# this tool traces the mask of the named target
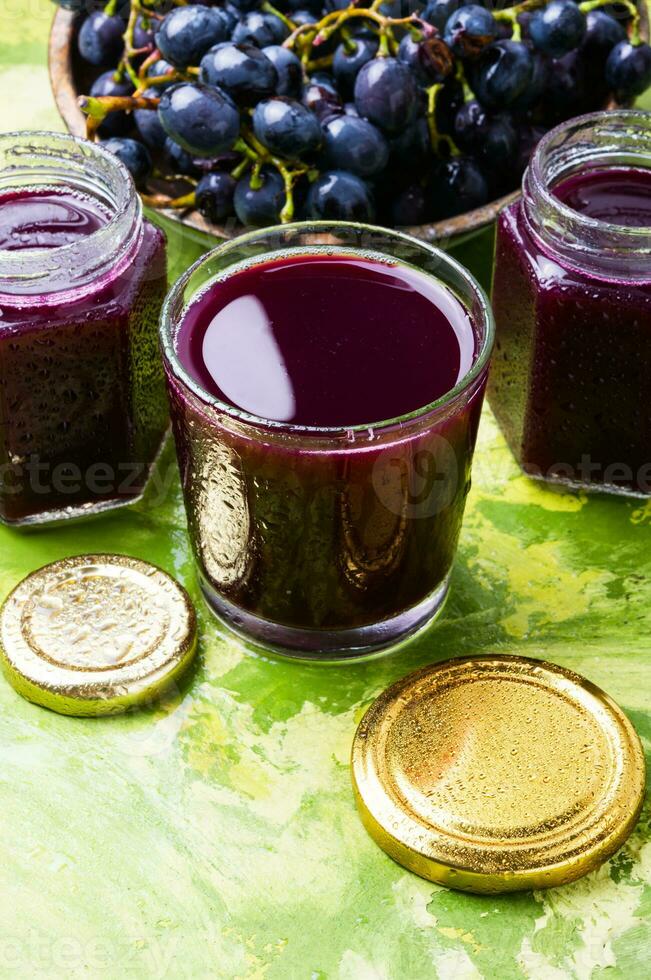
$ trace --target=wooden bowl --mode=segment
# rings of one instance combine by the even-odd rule
[[[51,84],[57,108],[70,133],[82,137],[86,134],[85,116],[77,105],[78,94],[89,92],[93,74],[77,55],[75,40],[77,15],[60,8],[55,14],[51,30],[49,48],[49,65]],[[425,241],[434,242],[449,241],[479,231],[493,223],[502,208],[518,198],[519,190],[462,215],[434,223],[410,227],[404,230]],[[163,209],[161,213],[170,218],[188,226],[224,239],[236,237],[241,227],[234,223],[227,226],[210,225],[197,210]],[[648,39],[648,11],[645,1],[641,0],[640,7],[642,14],[642,35]]]

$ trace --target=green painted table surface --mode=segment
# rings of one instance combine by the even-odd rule
[[[620,701],[651,750],[651,504],[552,492],[521,477],[489,413],[485,412],[450,602],[439,625],[396,656],[360,666],[327,668],[257,661],[207,616],[197,594],[176,470],[168,453],[169,485],[136,508],[91,523],[24,535],[0,529],[0,599],[32,568],[66,555],[89,551],[123,551],[158,563],[184,582],[197,600],[201,624],[200,664],[187,685],[156,708],[108,721],[59,717],[23,701],[0,679],[0,976],[218,977],[382,980],[386,978],[638,980],[651,973],[651,827],[648,807],[628,844],[601,870],[566,888],[501,898],[464,896],[424,882],[392,863],[369,839],[355,815],[347,761],[353,732],[365,707],[387,684],[415,667],[451,656],[494,651],[546,658],[582,672]],[[52,7],[46,0],[5,0],[0,37],[0,129],[61,128],[49,92],[44,48]],[[203,242],[171,229],[172,266],[176,272],[200,253]]]

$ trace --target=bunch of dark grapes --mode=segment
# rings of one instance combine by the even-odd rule
[[[80,102],[87,115],[89,136],[100,140],[125,163],[149,203],[184,208],[197,206],[210,222],[259,226],[301,218],[377,221],[404,227],[444,219],[475,209],[516,188],[536,142],[546,130],[566,118],[617,102],[629,103],[651,85],[651,48],[640,39],[640,18],[632,0],[550,0],[527,0],[505,9],[454,0],[210,0],[188,4],[175,0],[64,0],[65,7],[94,3],[79,12],[78,50],[97,71],[96,82]]]

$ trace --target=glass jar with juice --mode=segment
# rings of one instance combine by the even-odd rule
[[[651,492],[651,113],[633,110],[597,113],[566,122],[542,138],[524,178],[522,198],[502,212],[498,225],[493,300],[497,337],[488,393],[493,410],[519,463],[527,474],[571,486],[647,495]]]
[[[144,219],[141,204],[129,174],[116,158],[97,145],[55,133],[19,133],[0,136],[0,521],[14,526],[88,515],[127,503],[140,497],[168,426],[163,373],[158,347],[157,322],[167,286],[164,234]]]

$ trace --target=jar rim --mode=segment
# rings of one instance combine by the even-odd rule
[[[61,182],[61,186],[79,190],[81,185],[73,181],[73,176],[84,177],[83,190],[93,196],[93,162],[110,187],[110,198],[107,221],[82,239],[50,248],[0,249],[0,298],[11,301],[32,301],[51,292],[59,301],[65,293],[82,291],[104,271],[131,255],[135,235],[139,232],[142,220],[142,205],[130,173],[119,159],[99,144],[69,134],[46,131],[16,131],[0,134],[0,196],[12,187],[46,185],[48,181],[48,160],[52,163],[51,178],[56,183],[56,168],[66,164],[70,166],[70,184]],[[57,282],[62,268],[70,273],[72,279],[63,285]],[[30,168],[27,161],[43,160],[42,167]],[[19,184],[28,176],[38,177],[38,182]]]
[[[366,224],[342,221],[307,221],[289,223],[253,231],[222,244],[201,257],[179,278],[166,297],[161,316],[160,328],[163,351],[175,377],[205,406],[217,410],[259,437],[261,432],[277,435],[332,438],[343,435],[363,433],[375,435],[430,418],[438,410],[449,406],[474,385],[488,366],[495,338],[495,324],[491,306],[484,290],[467,269],[441,249],[399,231]],[[238,408],[210,393],[190,375],[179,358],[175,342],[175,319],[174,308],[181,298],[185,287],[197,271],[215,256],[275,234],[291,232],[321,234],[334,233],[352,228],[358,234],[377,235],[392,238],[428,253],[457,274],[468,288],[477,303],[479,312],[475,316],[484,328],[479,350],[472,365],[453,388],[426,405],[390,419],[361,424],[329,426],[299,424],[263,418]],[[354,251],[363,252],[361,246],[325,246],[314,243],[284,248],[284,254],[323,254],[324,246],[330,250],[339,247],[344,255]],[[256,255],[254,264],[261,264],[274,255],[271,245],[269,251]],[[366,247],[366,253],[373,251],[397,262],[402,261],[379,248]],[[434,279],[433,272],[417,269],[423,275]]]
[[[530,166],[533,177],[539,185],[538,192],[548,206],[553,208],[570,222],[599,231],[640,238],[651,235],[651,225],[639,226],[625,225],[590,217],[570,207],[553,194],[544,175],[543,162],[546,154],[560,134],[575,131],[604,122],[615,124],[619,123],[644,124],[644,128],[648,129],[651,141],[651,112],[639,109],[617,109],[593,112],[569,119],[548,131],[538,143],[532,157]]]
[[[522,186],[522,214],[531,233],[539,244],[548,254],[574,270],[587,272],[605,280],[647,282],[651,277],[651,227],[613,223],[589,216],[573,208],[556,196],[553,189],[565,178],[599,169],[636,168],[651,171],[651,113],[636,109],[624,110],[604,110],[567,120],[548,132],[540,141],[524,174]]]

